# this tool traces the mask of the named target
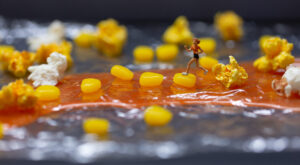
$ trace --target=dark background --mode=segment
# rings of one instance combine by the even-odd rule
[[[300,20],[300,1],[296,0],[0,0],[0,15],[9,18],[21,18],[49,20],[55,19],[81,21],[98,21],[105,18],[111,17],[123,21],[159,21],[172,20],[179,15],[184,15],[193,20],[212,21],[215,13],[221,10],[234,10],[245,19],[251,21],[267,22],[280,21],[290,21],[295,22]]]

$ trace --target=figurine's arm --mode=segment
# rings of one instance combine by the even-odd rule
[[[200,46],[199,48],[200,52],[198,53],[200,54],[204,52],[201,48]]]
[[[188,46],[184,45],[185,50],[189,52],[193,50],[192,49],[187,47]]]

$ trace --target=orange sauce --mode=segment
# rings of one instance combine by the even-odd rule
[[[271,83],[273,79],[280,79],[283,73],[264,73],[256,71],[251,62],[240,63],[246,70],[249,76],[247,83],[239,88],[231,89],[227,89],[219,82],[215,80],[214,75],[210,72],[205,76],[202,71],[192,70],[192,73],[197,74],[197,82],[195,88],[186,88],[175,85],[172,81],[174,74],[182,72],[186,69],[153,70],[151,71],[163,74],[165,78],[161,86],[153,88],[148,88],[140,87],[139,82],[139,77],[142,71],[136,72],[133,81],[125,81],[117,79],[108,73],[85,74],[67,75],[57,86],[61,91],[61,96],[59,100],[50,102],[39,102],[34,110],[26,111],[18,111],[13,109],[0,111],[0,121],[11,126],[20,126],[31,123],[41,116],[51,113],[75,108],[92,107],[98,107],[109,106],[127,108],[139,108],[144,106],[157,105],[172,105],[203,104],[223,105],[244,106],[283,109],[290,109],[296,111],[300,111],[300,96],[293,96],[290,98],[279,96],[272,90]],[[82,94],[80,88],[81,81],[85,78],[96,78],[101,80],[102,84],[102,89],[97,92],[90,94]],[[300,59],[297,59],[295,64],[300,66]]]

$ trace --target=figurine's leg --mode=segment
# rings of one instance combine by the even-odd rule
[[[202,69],[206,75],[207,71],[208,73],[208,70],[204,68],[199,64],[199,60],[197,58],[196,61],[196,67]]]
[[[193,58],[188,62],[186,72],[181,73],[184,75],[188,75],[191,65],[191,64],[197,59]]]

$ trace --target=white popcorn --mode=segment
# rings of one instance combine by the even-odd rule
[[[29,49],[32,51],[34,51],[38,49],[42,44],[57,43],[61,43],[64,38],[65,29],[63,23],[59,21],[56,20],[51,23],[48,28],[48,32],[45,34],[40,35],[28,38],[27,41],[27,42],[29,45]]]
[[[297,92],[300,94],[300,67],[295,67],[297,66],[290,65],[287,69],[282,78],[286,79],[288,85],[286,85],[285,89],[284,89],[286,97],[290,97],[292,92],[292,91]]]
[[[67,61],[65,56],[59,53],[55,52],[53,52],[47,59],[47,63],[49,64],[45,64],[34,66],[29,67],[28,70],[28,71],[32,73],[29,75],[28,79],[33,81],[33,86],[38,87],[36,86],[43,85],[56,85],[61,78],[62,78],[64,73],[67,68]]]

